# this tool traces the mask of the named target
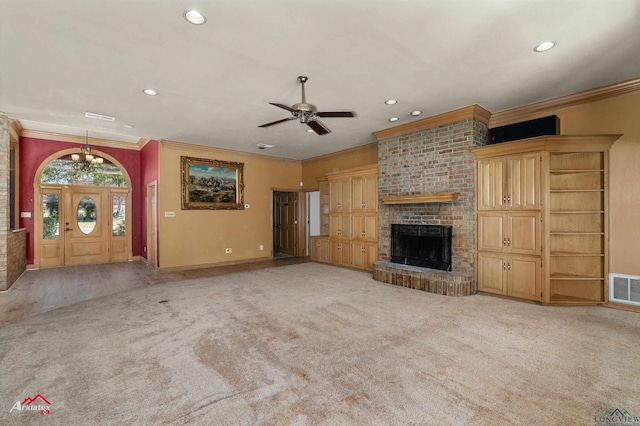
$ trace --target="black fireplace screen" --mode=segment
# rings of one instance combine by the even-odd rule
[[[411,225],[391,224],[391,261],[395,263],[417,266],[448,271],[451,270],[451,259],[452,227],[439,225]]]

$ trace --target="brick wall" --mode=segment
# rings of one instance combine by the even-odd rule
[[[378,144],[379,188],[379,196],[427,194],[441,192],[460,192],[457,201],[450,203],[432,203],[393,205],[380,205],[378,217],[378,260],[390,260],[390,227],[391,223],[408,224],[453,225],[452,262],[452,271],[475,277],[476,230],[475,225],[475,165],[474,156],[467,150],[472,147],[485,145],[487,140],[487,125],[472,118],[438,126],[406,135],[380,140]]]
[[[8,234],[10,233],[9,224],[9,165],[10,146],[9,123],[7,116],[0,113],[0,290],[6,290],[10,285],[7,279],[8,255]]]
[[[26,229],[14,230],[8,234],[8,239],[7,250],[8,254],[7,275],[7,287],[11,286],[22,274],[26,269]]]

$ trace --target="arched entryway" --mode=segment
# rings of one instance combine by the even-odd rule
[[[131,179],[123,166],[111,156],[96,150],[92,151],[104,159],[104,164],[95,165],[91,172],[77,167],[71,156],[78,149],[69,149],[57,153],[46,159],[37,170],[34,182],[34,193],[37,198],[34,202],[34,266],[42,268],[71,265],[127,261],[132,259],[131,200]]]

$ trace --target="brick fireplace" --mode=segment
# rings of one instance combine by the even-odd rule
[[[378,140],[379,193],[380,200],[378,218],[378,260],[374,266],[374,278],[379,281],[451,296],[476,294],[476,257],[475,178],[476,172],[474,156],[469,152],[469,148],[486,145],[489,112],[476,105],[374,133]],[[451,271],[443,271],[391,263],[391,224],[450,225],[453,229],[451,253]],[[432,202],[428,196],[456,192],[457,198],[443,202]],[[386,203],[390,198],[402,200]]]

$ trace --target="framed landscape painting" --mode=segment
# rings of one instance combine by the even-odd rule
[[[182,169],[182,210],[197,209],[244,209],[244,202],[243,195],[244,191],[243,172],[244,163],[239,163],[188,157],[181,157]]]

